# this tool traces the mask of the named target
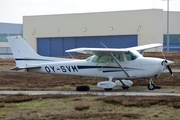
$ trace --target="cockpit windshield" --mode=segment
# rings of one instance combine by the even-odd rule
[[[138,52],[134,50],[130,50],[132,51],[129,51],[126,53],[125,54],[127,61],[129,61],[137,59],[138,57],[142,57],[142,55]]]

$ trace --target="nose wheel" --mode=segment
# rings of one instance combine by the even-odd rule
[[[155,85],[153,83],[149,83],[151,84],[148,84],[148,89],[150,90],[154,90],[155,89]]]
[[[157,89],[161,89],[161,86],[155,85],[152,79],[148,79],[148,89],[151,90]]]

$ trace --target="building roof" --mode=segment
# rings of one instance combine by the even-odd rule
[[[23,25],[21,24],[7,23],[1,23],[0,21],[0,34],[22,34]]]

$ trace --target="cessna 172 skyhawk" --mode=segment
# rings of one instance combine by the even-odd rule
[[[131,80],[139,78],[143,78],[148,80],[148,90],[152,90],[156,88],[155,84],[152,82],[151,78],[155,78],[159,76],[165,69],[167,67],[173,76],[171,69],[169,65],[174,62],[164,59],[148,57],[144,57],[139,53],[144,53],[144,50],[158,47],[163,45],[161,44],[153,44],[145,45],[134,47],[118,49],[112,48],[78,48],[67,50],[65,52],[73,52],[87,54],[93,54],[93,55],[84,60],[66,58],[62,58],[48,57],[38,55],[25,41],[20,35],[16,36],[7,37],[9,43],[16,63],[16,67],[12,68],[12,70],[19,70],[24,69],[28,72],[36,72],[47,73],[58,74],[75,75],[82,76],[99,77],[108,79],[108,81],[97,82],[97,86],[106,90],[112,90],[116,86],[122,86],[122,88],[129,88],[133,84]],[[113,79],[119,79],[114,82]]]

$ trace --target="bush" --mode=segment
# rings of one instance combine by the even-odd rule
[[[80,111],[87,109],[89,109],[89,105],[87,104],[81,103],[79,103],[75,105],[74,109]]]

